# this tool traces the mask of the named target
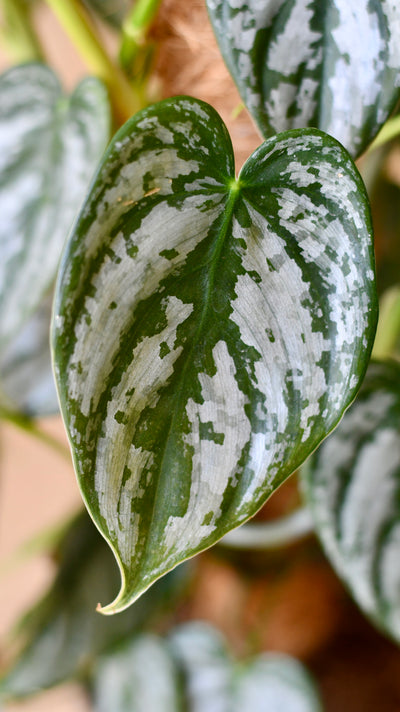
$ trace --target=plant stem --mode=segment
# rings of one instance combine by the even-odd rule
[[[50,447],[64,458],[71,462],[71,455],[68,448],[63,445],[62,443],[52,436],[40,429],[32,419],[19,413],[7,409],[0,405],[0,419],[4,419],[39,440],[43,442]]]
[[[400,340],[400,287],[396,286],[386,291],[380,303],[380,313],[375,341],[371,358],[382,359],[390,357],[396,357],[396,349]]]
[[[143,102],[141,97],[118,66],[113,62],[104,49],[84,9],[78,0],[45,0],[54,13],[84,60],[90,70],[104,82],[108,88],[115,115],[118,123],[122,123],[143,107]]]
[[[219,544],[230,548],[241,549],[254,549],[263,550],[279,548],[289,545],[306,536],[313,531],[313,523],[310,512],[307,507],[303,507],[279,519],[270,522],[246,524],[230,532],[221,539]]]
[[[379,147],[385,144],[394,138],[400,135],[400,116],[398,115],[388,120],[384,125],[370,146],[367,152],[370,152]]]
[[[30,14],[30,4],[25,0],[0,0],[0,7],[2,18],[0,32],[2,44],[9,55],[13,63],[19,64],[25,62],[43,60],[43,53],[38,39],[32,25]]]
[[[146,47],[147,35],[150,28],[161,3],[161,0],[137,0],[132,10],[128,15],[123,24],[122,31],[123,32],[119,58],[121,65],[128,75],[135,76],[141,71],[146,63],[148,55],[148,47]]]

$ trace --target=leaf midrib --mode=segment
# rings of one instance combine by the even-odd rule
[[[210,306],[212,289],[214,284],[216,270],[231,220],[236,202],[240,195],[240,191],[234,188],[229,190],[230,195],[225,210],[225,215],[219,233],[214,252],[214,258],[207,282],[207,288],[205,294],[204,305],[197,329],[193,338],[192,343],[185,360],[185,364],[179,377],[179,385],[174,395],[171,410],[171,417],[168,431],[164,440],[161,460],[156,481],[155,489],[150,518],[149,531],[152,532],[157,527],[153,527],[153,522],[158,508],[158,504],[160,497],[160,484],[166,469],[164,464],[166,455],[167,445],[174,427],[178,411],[177,404],[182,398],[182,392],[188,366],[195,348],[199,342]],[[151,533],[146,541],[140,561],[135,571],[135,579],[141,579],[140,573],[146,564],[148,550],[152,548],[153,539],[157,539],[157,531],[152,537]]]

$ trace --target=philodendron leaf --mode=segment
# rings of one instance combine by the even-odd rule
[[[147,628],[172,605],[176,605],[176,600],[184,591],[189,578],[189,573],[186,566],[174,571],[158,583],[147,596],[142,598],[137,605],[113,619],[101,616],[95,611],[99,596],[106,597],[113,596],[118,586],[118,570],[111,552],[85,511],[73,523],[67,532],[56,554],[59,565],[57,577],[49,592],[29,613],[25,621],[21,622],[21,631],[26,644],[11,667],[0,681],[0,699],[10,699],[22,697],[56,685],[70,678],[89,674],[96,658],[121,641]]]
[[[28,64],[13,68],[0,77],[0,275],[0,349],[2,350],[18,332],[23,324],[39,305],[54,280],[62,249],[72,224],[109,137],[109,106],[105,88],[96,78],[85,79],[69,98],[64,96],[58,80],[51,70],[40,64]]]
[[[0,415],[2,410],[21,413],[30,417],[54,414],[59,411],[57,396],[52,369],[49,341],[49,327],[51,318],[52,300],[48,295],[39,308],[24,325],[19,333],[4,350],[0,358]]]
[[[200,623],[191,623],[183,626],[171,634],[170,641],[173,651],[183,670],[189,712],[241,712],[248,710],[255,712],[322,712],[319,696],[309,675],[303,666],[293,658],[279,654],[260,654],[244,664],[234,663],[227,651],[226,646],[218,631],[208,625]]]
[[[329,558],[340,576],[349,587],[356,601],[368,616],[389,635],[400,641],[400,507],[400,366],[393,362],[371,363],[359,395],[336,430],[325,442],[303,469],[303,477],[307,499],[312,511],[316,528]]]
[[[64,255],[56,295],[53,340],[59,394],[81,489],[92,516],[117,555],[123,578],[120,596],[105,612],[119,611],[135,600],[150,584],[178,563],[212,544],[254,514],[269,496],[333,428],[355,394],[366,367],[375,328],[376,310],[370,220],[364,188],[349,156],[335,140],[315,130],[285,133],[262,144],[234,179],[232,147],[224,124],[211,106],[183,96],[151,107],[133,117],[119,132],[108,151]]]
[[[359,155],[370,142],[393,109],[399,97],[400,81],[400,9],[397,0],[289,0],[207,0],[208,10],[221,51],[246,105],[264,136],[294,128],[314,126],[334,136],[355,156]]]
[[[186,712],[182,698],[179,671],[171,654],[167,644],[162,638],[148,634],[136,638],[119,650],[113,651],[99,660],[95,670],[94,701],[95,712]]]

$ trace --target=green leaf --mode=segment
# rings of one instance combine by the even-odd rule
[[[170,638],[173,652],[182,666],[185,678],[189,712],[242,712],[246,710],[257,712],[321,712],[322,708],[317,692],[311,679],[304,667],[295,659],[279,654],[261,654],[243,664],[234,663],[227,652],[225,642],[217,631],[208,625],[200,623],[190,623],[173,632]]]
[[[183,97],[156,104],[133,117],[119,132],[110,146],[64,255],[56,293],[53,330],[55,367],[62,410],[74,453],[74,461],[83,496],[94,520],[115,551],[122,573],[122,592],[107,613],[123,609],[174,565],[213,544],[227,532],[252,516],[284,479],[296,469],[337,422],[355,394],[367,365],[377,317],[369,211],[363,184],[349,156],[335,140],[315,130],[289,132],[265,142],[248,160],[235,181],[232,148],[225,126],[214,110],[202,102]]]
[[[157,636],[147,634],[136,638],[120,650],[114,651],[100,659],[96,667],[94,679],[94,707],[96,712],[185,712],[182,704],[179,673],[166,642]]]
[[[21,624],[21,632],[26,643],[11,668],[0,682],[0,699],[22,697],[55,685],[70,678],[89,674],[97,656],[103,653],[114,645],[151,625],[181,593],[188,580],[188,571],[184,566],[158,583],[148,596],[144,597],[138,604],[114,619],[101,616],[95,610],[99,596],[106,598],[113,596],[117,588],[118,574],[114,559],[108,547],[85,512],[76,519],[64,538],[55,558],[59,561],[59,570],[55,581],[49,592],[40,603],[36,605]]]
[[[23,324],[36,309],[54,280],[63,246],[98,162],[105,148],[109,134],[109,107],[105,87],[95,78],[86,78],[69,98],[63,95],[59,82],[50,69],[40,64],[28,64],[13,68],[0,77],[0,212],[2,217],[0,228],[0,347],[1,351],[19,331]]]
[[[323,444],[303,469],[304,488],[313,516],[316,528],[329,558],[339,575],[348,586],[360,607],[377,625],[392,637],[400,641],[400,507],[400,365],[394,362],[380,363],[371,363],[359,395],[336,430]]]
[[[374,137],[393,109],[399,97],[400,79],[400,12],[397,0],[356,0],[345,2],[321,2],[313,0],[207,0],[209,13],[222,54],[246,105],[264,136],[294,128],[314,126],[334,136],[355,156],[360,155]]]
[[[5,349],[0,358],[0,412],[2,407],[8,411],[21,413],[29,417],[49,415],[57,413],[59,409],[52,368],[49,341],[49,328],[51,317],[52,299],[47,297],[30,319],[26,322],[18,334]]]

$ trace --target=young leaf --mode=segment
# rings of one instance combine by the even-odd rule
[[[182,699],[179,672],[165,640],[156,636],[148,634],[136,637],[120,650],[111,651],[108,655],[101,658],[96,666],[94,678],[94,704],[95,712],[186,712]]]
[[[336,430],[323,444],[303,469],[305,492],[314,517],[315,525],[328,556],[338,573],[349,587],[356,601],[368,616],[389,635],[400,642],[400,571],[398,565],[400,550],[400,366],[395,362],[380,363],[371,363],[359,395]]]
[[[2,217],[0,227],[0,349],[2,350],[18,332],[23,324],[39,305],[45,293],[54,280],[62,248],[97,164],[105,148],[109,134],[109,106],[105,88],[96,78],[85,79],[68,99],[63,95],[59,82],[50,69],[40,64],[28,64],[13,68],[0,77],[0,212]]]
[[[60,397],[82,493],[93,518],[115,551],[123,578],[120,596],[105,612],[119,611],[135,600],[150,584],[181,561],[207,547],[254,514],[274,490],[302,462],[333,427],[354,396],[366,368],[375,329],[376,305],[369,210],[362,182],[347,152],[333,139],[315,130],[289,132],[263,143],[234,180],[232,147],[224,124],[214,110],[202,102],[183,97],[159,103],[137,114],[121,129],[109,149],[66,250],[59,275],[53,325],[54,359]]]
[[[21,330],[5,349],[0,359],[0,409],[16,411],[29,417],[49,415],[58,412],[59,408],[52,369],[49,342],[49,326],[51,318],[52,299],[47,297],[30,319],[26,322]]]
[[[294,128],[314,126],[334,136],[355,156],[360,155],[376,134],[393,109],[399,97],[400,81],[400,9],[397,0],[333,0],[321,3],[309,0],[207,0],[209,13],[222,54],[246,105],[264,136]]]
[[[106,597],[114,595],[118,582],[118,571],[113,557],[108,547],[85,512],[76,519],[68,530],[56,555],[59,565],[57,577],[49,592],[29,613],[25,621],[21,623],[21,631],[26,642],[22,651],[0,682],[0,699],[9,699],[22,697],[53,686],[73,677],[87,675],[96,658],[121,641],[144,629],[167,609],[188,581],[188,570],[182,567],[160,581],[138,604],[114,619],[99,616],[95,609],[99,595]]]
[[[305,668],[295,659],[279,654],[260,654],[244,664],[234,664],[219,633],[209,625],[200,623],[189,623],[173,631],[169,638],[172,650],[183,669],[189,712],[242,712],[246,710],[257,712],[322,712],[320,700],[313,683]]]

